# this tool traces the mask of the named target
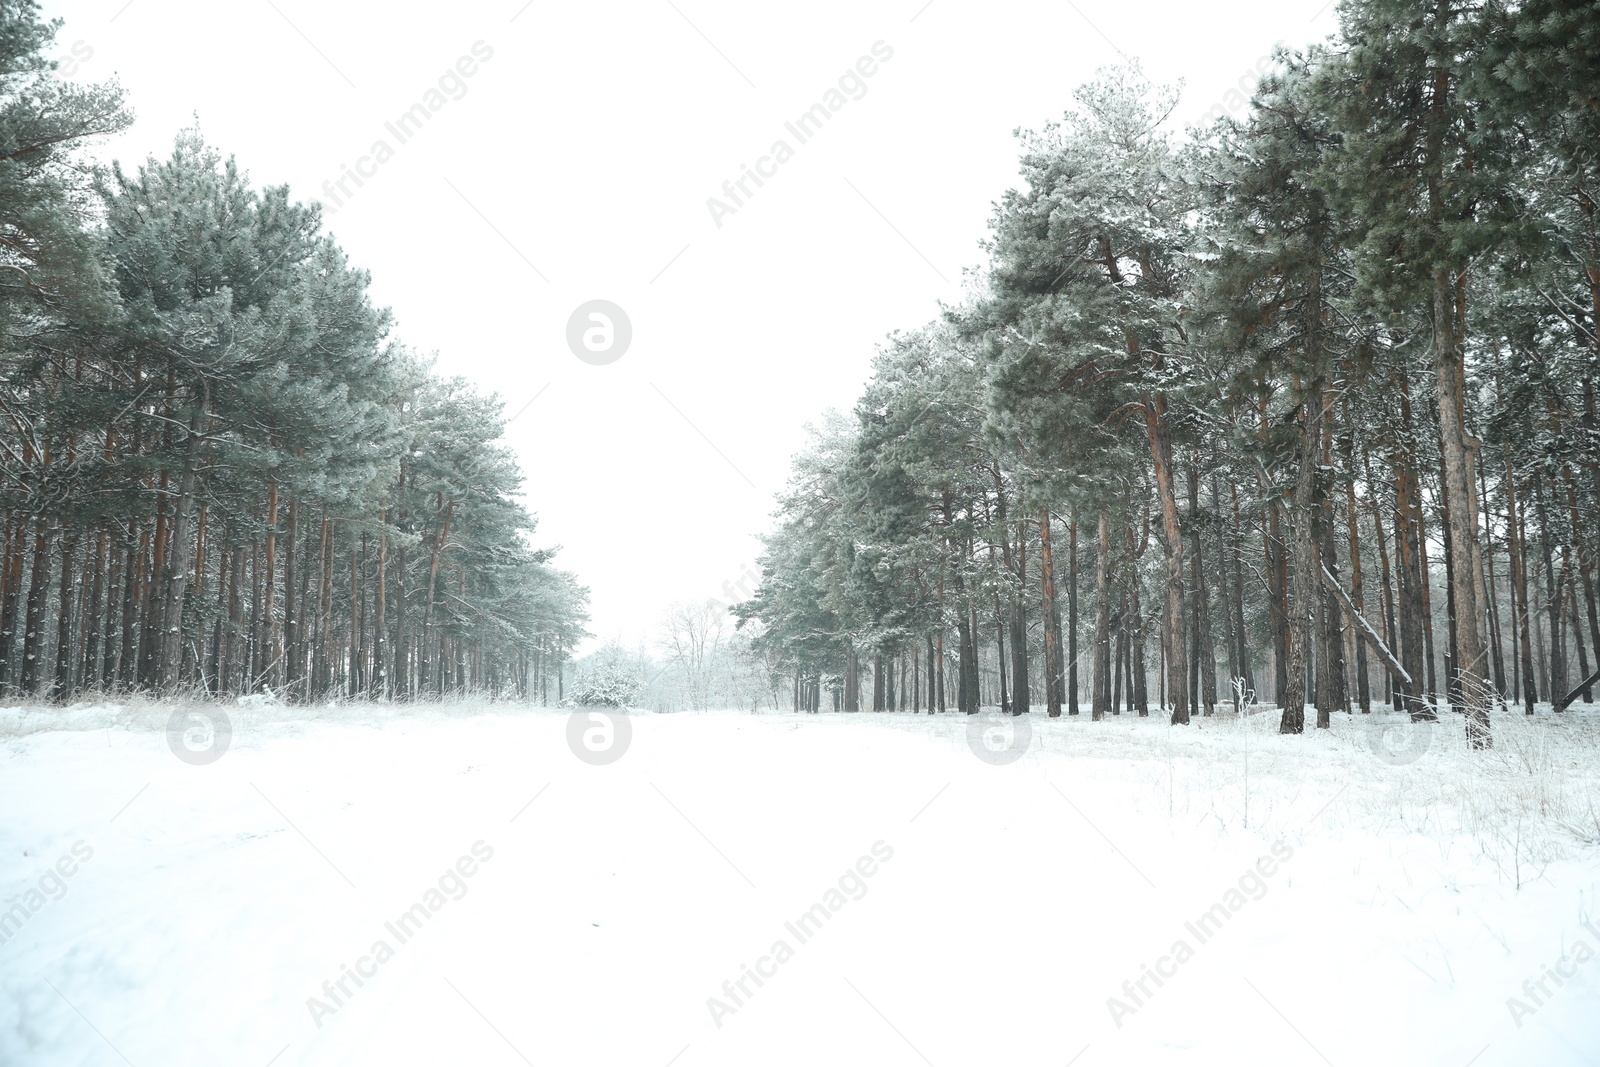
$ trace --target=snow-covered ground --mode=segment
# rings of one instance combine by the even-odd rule
[[[696,1067],[715,1064],[1126,1064],[1553,1065],[1600,1062],[1600,749],[1600,712],[1499,717],[1494,751],[1468,754],[1453,715],[1427,736],[1383,735],[1371,720],[1338,715],[1334,731],[1279,738],[1272,712],[1172,729],[1157,719],[1027,719],[1031,739],[1018,760],[1003,763],[1004,737],[961,716],[724,714],[634,715],[627,752],[604,766],[574,757],[567,714],[498,705],[417,710],[230,708],[231,747],[208,765],[174,757],[160,706],[0,712],[0,925],[0,1065],[580,1064]]]

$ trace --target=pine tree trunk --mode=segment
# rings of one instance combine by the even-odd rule
[[[1445,482],[1443,493],[1451,514],[1450,540],[1469,556],[1454,574],[1453,588],[1456,605],[1455,642],[1460,662],[1456,664],[1467,718],[1467,736],[1472,748],[1485,748],[1491,744],[1489,713],[1491,691],[1486,677],[1487,657],[1481,630],[1479,579],[1474,576],[1477,539],[1478,515],[1474,467],[1479,443],[1468,434],[1465,418],[1465,375],[1459,324],[1457,287],[1461,280],[1440,267],[1434,274],[1435,359]]]
[[[318,638],[316,644],[316,694],[321,697],[334,692],[334,648],[333,597],[335,549],[333,521],[324,509],[322,517],[318,567]]]
[[[192,583],[193,589],[191,600],[196,606],[192,639],[184,643],[183,674],[186,681],[200,681],[202,690],[208,688],[204,674],[204,647],[206,636],[199,606],[204,603],[206,594],[206,574],[208,555],[208,508],[203,504],[198,507],[196,521],[195,560]]]
[[[1523,525],[1519,511],[1515,475],[1508,455],[1506,484],[1508,513],[1508,544],[1512,574],[1514,626],[1517,632],[1518,651],[1517,666],[1521,681],[1520,693],[1526,714],[1532,715],[1537,701],[1537,692],[1532,656],[1528,594],[1529,587]]]
[[[262,606],[264,647],[262,674],[266,676],[268,687],[275,693],[282,688],[283,637],[277,605],[278,570],[277,565],[277,529],[279,517],[279,487],[276,477],[270,477],[268,484],[267,509],[267,529],[264,550],[264,573]]]
[[[1195,660],[1194,683],[1191,688],[1196,694],[1196,702],[1207,716],[1214,714],[1218,697],[1215,645],[1211,627],[1209,600],[1203,553],[1203,522],[1201,518],[1199,491],[1200,476],[1197,457],[1191,460],[1189,475],[1189,502],[1191,521],[1194,528],[1191,593],[1193,607],[1194,637],[1192,652]]]
[[[1540,528],[1540,537],[1546,584],[1546,610],[1550,635],[1549,678],[1547,690],[1553,702],[1568,692],[1568,679],[1562,611],[1562,591],[1565,585],[1565,573],[1558,579],[1555,568],[1551,532],[1542,477],[1537,472],[1534,477],[1535,508]]]
[[[1008,680],[1007,651],[1005,641],[1006,620],[997,593],[993,596],[994,604],[994,625],[997,652],[996,667],[998,691],[998,703],[1003,714],[1012,714]]]
[[[185,438],[183,467],[179,477],[170,533],[173,545],[167,559],[162,584],[165,596],[161,611],[161,627],[157,666],[152,683],[169,692],[179,686],[183,648],[183,606],[191,568],[189,524],[195,502],[201,437],[205,421],[206,395],[203,391],[193,404]]]
[[[140,578],[139,573],[148,543],[148,528],[130,518],[123,554],[124,559],[120,616],[119,638],[106,672],[108,685],[129,689],[134,682],[133,671],[136,646],[135,619]]]
[[[1288,686],[1283,702],[1279,733],[1298,734],[1304,731],[1306,702],[1311,691],[1314,658],[1318,650],[1317,621],[1322,597],[1316,524],[1321,505],[1318,499],[1318,472],[1324,412],[1320,377],[1308,383],[1300,404],[1300,425],[1296,448],[1297,473],[1290,516],[1293,536],[1293,583],[1288,631]]]
[[[1330,715],[1334,709],[1348,714],[1347,664],[1341,606],[1325,583],[1319,583],[1320,617],[1319,637],[1323,667],[1318,676],[1317,725],[1319,729],[1331,728]],[[1319,573],[1332,574],[1337,581],[1339,572],[1335,515],[1332,495],[1319,480],[1318,495]],[[1324,410],[1320,463],[1323,469],[1332,471],[1332,421]]]
[[[244,693],[255,693],[265,677],[269,661],[266,654],[267,639],[264,584],[263,580],[264,570],[262,544],[253,541],[250,548],[250,593],[247,618],[248,645],[245,660],[248,665],[242,686]]]
[[[1111,567],[1109,519],[1103,509],[1098,516],[1097,523],[1095,624],[1091,711],[1093,721],[1103,720],[1110,710],[1110,682],[1111,660],[1110,632],[1111,610]]]
[[[1216,530],[1215,546],[1217,563],[1218,617],[1221,623],[1224,652],[1228,674],[1226,691],[1219,692],[1219,700],[1231,699],[1234,679],[1241,677],[1241,663],[1238,640],[1234,625],[1232,527],[1223,521],[1220,482],[1214,467],[1210,479]]]
[[[72,641],[73,629],[73,611],[76,600],[75,589],[77,574],[75,563],[77,552],[78,535],[76,527],[67,526],[61,542],[57,604],[57,633],[55,645],[55,663],[50,696],[59,703],[70,699],[72,691],[72,665],[75,658]]]
[[[387,625],[387,530],[380,532],[377,557],[377,582],[376,586],[373,631],[373,687],[374,695],[380,699],[387,700],[391,694],[388,673]],[[387,509],[381,509],[380,522],[387,522]]]
[[[1131,626],[1130,631],[1130,669],[1133,705],[1141,717],[1147,717],[1149,712],[1147,677],[1145,662],[1145,647],[1140,586],[1137,569],[1131,582],[1130,603]]]
[[[303,626],[304,598],[300,582],[303,572],[299,565],[299,499],[291,495],[288,504],[284,543],[283,578],[283,661],[281,669],[285,694],[294,698],[304,698],[300,654]]]
[[[1341,605],[1325,584],[1320,588],[1322,627],[1321,637],[1325,669],[1320,673],[1317,725],[1320,730],[1331,727],[1330,715],[1333,710],[1349,713],[1349,695],[1347,685],[1348,664],[1345,655],[1345,635]],[[1323,543],[1319,561],[1321,567],[1338,582],[1339,570],[1333,526],[1330,495],[1324,495]]]
[[[89,586],[84,615],[84,640],[79,672],[82,688],[89,690],[98,689],[101,648],[104,635],[104,602],[106,594],[106,569],[109,538],[107,520],[97,522],[90,567]]]
[[[1027,545],[1026,523],[1018,523],[1019,538],[1016,560],[1017,586],[1010,603],[1010,623],[1012,658],[1013,710],[1019,714],[1031,711],[1031,683],[1028,658],[1026,612],[1026,593],[1028,586]]]
[[[1270,620],[1273,637],[1275,701],[1280,708],[1285,706],[1289,698],[1288,670],[1290,637],[1289,632],[1287,546],[1282,533],[1282,507],[1278,497],[1267,492],[1265,482],[1258,474],[1258,491],[1267,501],[1267,523],[1264,535],[1264,550],[1267,567]]]
[[[45,652],[45,615],[48,596],[50,549],[55,537],[54,523],[41,516],[36,521],[32,561],[25,615],[21,686],[26,693],[33,695],[40,694],[44,682],[43,659]]]
[[[1051,675],[1051,684],[1057,693],[1056,700],[1058,705],[1062,702],[1064,690],[1069,709],[1069,715],[1079,715],[1078,644],[1079,623],[1078,602],[1079,576],[1079,554],[1076,519],[1075,514],[1069,526],[1069,560],[1068,619],[1066,643],[1066,672],[1064,682],[1058,655],[1057,668]],[[1052,606],[1051,619],[1055,631],[1057,647],[1062,647],[1059,607]]]
[[[9,693],[20,673],[15,667],[17,618],[22,600],[21,591],[29,518],[24,512],[6,516],[5,526],[6,542],[4,567],[0,582],[4,589],[0,591],[0,690]]]
[[[1166,401],[1162,395],[1146,395],[1143,406],[1149,444],[1152,455],[1156,493],[1161,512],[1161,527],[1166,555],[1165,606],[1164,623],[1168,648],[1166,671],[1172,725],[1189,724],[1191,714],[1191,704],[1187,690],[1187,672],[1183,542],[1172,467],[1171,443],[1166,424]]]
[[[172,525],[167,503],[170,487],[170,472],[164,471],[160,474],[153,534],[148,558],[141,551],[139,615],[140,620],[135,673],[135,682],[142,688],[158,688],[163,629],[162,610],[164,606],[161,584],[166,572]]]
[[[364,565],[366,535],[364,532],[359,556],[353,540],[350,551],[350,593],[351,601],[350,616],[351,622],[349,686],[348,691],[353,700],[365,691],[364,665],[366,660],[365,645],[365,612]]]
[[[94,667],[98,681],[98,688],[103,692],[110,692],[116,688],[119,668],[118,641],[120,630],[117,625],[119,610],[119,594],[124,582],[124,569],[129,554],[125,531],[120,531],[117,523],[109,520],[107,534],[109,568],[102,611],[102,637],[100,659]]]
[[[1435,642],[1434,615],[1432,609],[1432,574],[1426,516],[1420,505],[1420,484],[1418,488],[1419,507],[1416,516],[1418,535],[1417,549],[1420,578],[1421,615],[1423,626],[1423,642],[1426,674],[1427,698],[1431,706],[1438,706],[1440,692],[1436,671],[1437,656]]]
[[[1050,512],[1046,510],[1040,519],[1041,575],[1044,621],[1044,636],[1046,687],[1046,700],[1049,717],[1059,717],[1062,713],[1060,692],[1054,681],[1059,675],[1060,650],[1056,633],[1049,623],[1055,612],[1056,594],[1052,549]]]
[[[1344,451],[1347,471],[1346,486],[1346,503],[1348,548],[1351,564],[1352,601],[1357,612],[1365,614],[1365,606],[1360,539],[1359,514],[1355,490],[1354,449],[1353,436],[1345,436]],[[1366,644],[1358,639],[1355,644],[1355,658],[1357,699],[1361,714],[1371,714],[1370,672]]]
[[[245,561],[246,553],[243,544],[234,544],[231,550],[229,573],[228,625],[225,633],[224,666],[221,672],[223,693],[239,693],[248,691],[248,687],[241,686],[239,677],[241,665],[247,665],[245,638],[247,624],[244,601]]]
[[[406,581],[408,557],[406,548],[402,547],[398,550],[395,572],[398,585],[395,600],[394,642],[390,683],[391,690],[401,699],[408,699],[413,691],[410,681],[409,640],[407,629],[407,598]],[[522,695],[526,698],[525,687]]]
[[[1230,488],[1234,520],[1232,543],[1233,585],[1232,593],[1233,597],[1234,630],[1237,636],[1238,664],[1239,677],[1243,678],[1247,693],[1254,693],[1256,689],[1253,660],[1244,610],[1243,541],[1244,526],[1239,501],[1238,487],[1235,483]]]
[[[1398,620],[1401,640],[1400,659],[1412,679],[1412,684],[1404,687],[1402,702],[1413,721],[1431,720],[1438,717],[1421,692],[1429,661],[1426,636],[1426,575],[1423,564],[1420,495],[1410,448],[1412,422],[1408,390],[1401,376],[1402,438],[1394,453],[1396,566],[1399,582]]]
[[[1399,649],[1395,604],[1393,578],[1376,481],[1372,477],[1369,457],[1364,450],[1363,459],[1366,483],[1369,489],[1370,510],[1374,524],[1375,542],[1379,555],[1383,600],[1384,640],[1391,650]],[[1386,669],[1385,674],[1385,695],[1394,710],[1401,710],[1401,701],[1394,674]]]

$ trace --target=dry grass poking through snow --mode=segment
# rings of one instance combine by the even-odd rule
[[[1444,711],[1436,724],[1414,724],[1393,712],[1333,716],[1332,729],[1286,738],[1277,732],[1279,709],[1258,707],[1241,716],[1228,711],[1195,721],[1190,730],[1169,727],[1163,719],[1120,716],[1098,724],[1086,723],[1061,735],[1068,752],[1092,758],[1126,759],[1143,764],[1150,789],[1165,799],[1169,815],[1213,822],[1219,833],[1239,829],[1298,831],[1308,809],[1322,822],[1380,834],[1420,835],[1443,841],[1470,839],[1507,884],[1518,887],[1539,876],[1546,866],[1600,842],[1600,706],[1577,705],[1559,716],[1544,706],[1532,717],[1513,710],[1493,716],[1494,746],[1485,752],[1469,749],[1461,716]],[[1047,724],[1044,738],[1051,745],[1054,733]]]

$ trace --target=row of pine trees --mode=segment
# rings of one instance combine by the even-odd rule
[[[501,437],[501,403],[445,377],[392,338],[389,314],[370,303],[367,278],[322,230],[318,207],[293,202],[286,187],[257,189],[194,130],[181,133],[171,156],[129,172],[86,163],[84,146],[126,128],[131,118],[115,84],[84,87],[58,80],[46,52],[55,32],[31,0],[0,0],[0,692],[66,701],[86,692],[272,693],[287,699],[411,698],[473,692],[546,699],[585,629],[586,591],[531,543],[535,520],[517,501],[523,480]]]
[[[1160,707],[1178,724],[1242,696],[1277,702],[1284,733],[1385,702],[1419,720],[1461,712],[1472,745],[1488,745],[1494,708],[1591,698],[1600,651],[1595,564],[1600,557],[1600,338],[1600,6],[1566,0],[1341,0],[1339,33],[1323,46],[1279,54],[1245,117],[1175,135],[1176,92],[1149,83],[1135,65],[1102,72],[1060,122],[1022,137],[1022,185],[994,207],[985,266],[971,273],[965,299],[929,326],[890,338],[852,415],[832,417],[798,458],[764,557],[763,585],[741,612],[788,681],[795,708],[878,709],[1079,708],[1080,670],[1092,716]]]

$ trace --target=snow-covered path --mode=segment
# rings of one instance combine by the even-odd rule
[[[1600,959],[1579,961],[1578,943],[1600,950],[1600,850],[1553,826],[1600,799],[1596,711],[1518,724],[1490,757],[1466,755],[1449,721],[1416,763],[1389,763],[1375,756],[1366,722],[1339,715],[1334,732],[1279,739],[1269,715],[1174,730],[1155,720],[1031,720],[1027,755],[1001,767],[974,757],[964,716],[719,714],[633,717],[631,748],[610,766],[588,766],[568,750],[566,714],[499,707],[404,714],[342,711],[308,723],[269,722],[239,708],[231,751],[206,767],[175,759],[162,732],[128,727],[37,733],[0,742],[0,892],[28,913],[0,948],[0,1065],[584,1064],[694,1067],[717,1064],[1123,1064],[1548,1065],[1600,1063]],[[1516,1025],[1506,1002],[1514,996],[1534,1009]],[[1568,953],[1562,985],[1544,976]]]

